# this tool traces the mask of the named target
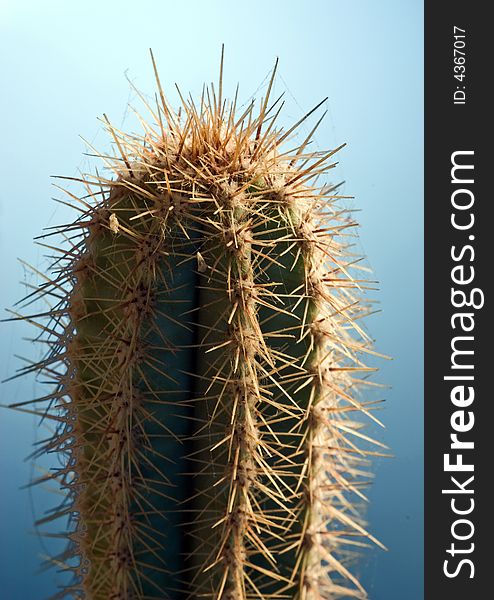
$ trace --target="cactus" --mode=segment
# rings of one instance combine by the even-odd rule
[[[49,312],[24,318],[36,324],[50,350],[43,360],[24,369],[49,377],[51,394],[16,407],[52,420],[56,430],[37,453],[57,452],[63,465],[38,481],[55,481],[66,493],[63,503],[41,522],[68,520],[67,549],[53,561],[72,573],[71,580],[57,596],[105,600],[205,598],[219,600],[281,599],[308,600],[368,597],[353,570],[355,551],[374,539],[366,530],[359,513],[370,455],[382,454],[370,446],[377,443],[364,433],[358,415],[374,418],[373,403],[360,401],[358,390],[369,370],[361,358],[374,350],[359,321],[369,310],[361,292],[369,284],[358,276],[359,258],[351,254],[353,219],[340,205],[337,188],[317,183],[332,167],[335,152],[312,152],[307,149],[315,129],[295,149],[287,146],[303,119],[287,131],[276,127],[282,100],[269,104],[276,68],[258,109],[253,102],[242,112],[222,98],[222,56],[219,85],[206,88],[198,104],[184,98],[179,113],[173,112],[163,92],[153,59],[158,91],[156,107],[147,104],[154,126],[143,121],[144,135],[127,135],[105,121],[118,153],[113,157],[101,156],[112,174],[82,177],[87,192],[82,198],[65,191],[80,214],[74,223],[56,229],[65,239],[51,276],[33,294],[53,302]]]

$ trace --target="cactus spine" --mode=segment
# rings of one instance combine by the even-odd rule
[[[358,259],[349,253],[352,217],[339,207],[336,189],[318,185],[317,179],[333,167],[333,152],[308,152],[311,135],[295,149],[285,149],[298,124],[287,132],[274,127],[282,103],[269,101],[275,72],[257,114],[253,103],[242,113],[222,98],[222,75],[218,87],[205,90],[199,104],[184,99],[180,113],[174,113],[165,99],[153,60],[160,97],[155,108],[148,106],[156,126],[144,125],[144,136],[126,135],[106,122],[119,152],[115,158],[103,157],[114,175],[83,177],[88,194],[81,198],[67,192],[82,214],[73,224],[59,228],[66,240],[52,278],[38,288],[38,296],[55,300],[49,313],[27,318],[38,324],[50,350],[44,361],[27,369],[48,375],[54,386],[51,395],[32,402],[47,402],[46,409],[32,409],[53,421],[57,430],[38,452],[59,452],[64,466],[40,480],[55,480],[67,493],[67,499],[46,520],[69,519],[68,548],[55,562],[73,573],[72,581],[57,596],[95,600],[207,598],[217,600],[283,599],[312,600],[367,597],[352,568],[353,549],[375,539],[365,530],[358,512],[362,488],[369,476],[365,469],[374,441],[363,433],[355,414],[371,415],[372,406],[359,400],[355,390],[364,382],[358,372],[367,372],[361,356],[372,351],[369,339],[357,321],[368,312],[360,294],[367,282],[356,277]]]

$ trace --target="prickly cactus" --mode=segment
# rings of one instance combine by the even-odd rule
[[[336,187],[317,183],[332,167],[335,152],[309,152],[311,136],[290,146],[299,122],[287,131],[276,126],[282,102],[269,100],[276,68],[263,101],[242,111],[223,98],[222,82],[205,90],[198,103],[184,98],[179,113],[174,112],[164,96],[153,59],[158,90],[156,106],[148,106],[153,125],[144,124],[143,136],[127,135],[106,122],[117,151],[115,157],[102,156],[111,174],[83,177],[86,193],[81,197],[67,192],[80,217],[57,230],[65,239],[51,277],[39,286],[37,295],[53,302],[49,312],[26,317],[40,328],[50,350],[42,362],[28,367],[50,379],[51,392],[26,409],[50,419],[56,429],[38,452],[58,452],[63,465],[40,480],[53,480],[67,493],[62,505],[43,521],[68,520],[67,549],[55,562],[73,573],[71,581],[58,596],[93,600],[196,599],[227,600],[274,599],[314,600],[367,597],[353,569],[355,549],[375,539],[366,531],[358,511],[374,441],[363,432],[358,416],[373,417],[371,402],[360,401],[358,391],[369,369],[362,363],[365,353],[374,353],[360,320],[368,310],[361,291],[367,286],[350,247],[355,223],[340,205]]]

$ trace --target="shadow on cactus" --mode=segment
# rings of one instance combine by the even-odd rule
[[[363,291],[369,285],[352,247],[356,223],[340,205],[337,187],[318,183],[334,166],[335,151],[309,151],[311,138],[320,120],[305,140],[292,143],[298,127],[315,109],[286,132],[276,124],[283,98],[271,99],[276,66],[263,100],[242,110],[222,97],[223,57],[218,86],[207,87],[197,102],[183,98],[180,112],[174,112],[165,98],[153,59],[158,91],[156,105],[146,105],[152,126],[143,121],[143,136],[124,134],[105,120],[118,152],[115,157],[101,156],[111,174],[82,177],[87,193],[82,197],[65,191],[80,217],[54,231],[64,239],[51,275],[31,296],[52,301],[51,311],[24,318],[37,325],[50,351],[42,362],[21,370],[49,378],[50,395],[13,406],[51,420],[56,429],[37,454],[58,452],[63,465],[38,481],[54,481],[66,494],[63,503],[41,522],[68,523],[66,551],[52,561],[72,573],[70,584],[54,596],[97,600],[194,599],[237,600],[260,599],[327,600],[368,597],[354,572],[359,548],[376,541],[366,530],[360,513],[370,456],[382,455],[382,445],[363,433],[361,419],[374,418],[375,402],[360,400],[359,387],[370,383],[363,357],[375,351],[359,321],[369,312]]]

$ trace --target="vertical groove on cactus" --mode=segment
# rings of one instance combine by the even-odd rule
[[[333,152],[307,151],[313,131],[297,148],[286,148],[300,122],[286,132],[274,127],[282,106],[280,98],[270,105],[276,66],[257,115],[252,102],[243,113],[222,98],[222,58],[219,88],[206,88],[198,104],[182,98],[181,111],[174,113],[164,95],[153,59],[158,88],[157,107],[146,104],[155,126],[144,123],[144,135],[126,135],[106,122],[119,154],[115,157],[101,156],[113,174],[83,177],[88,194],[80,198],[66,191],[82,215],[72,224],[59,228],[67,243],[54,265],[53,278],[41,284],[34,297],[54,300],[52,310],[25,318],[38,326],[49,351],[44,360],[21,371],[43,374],[54,388],[50,395],[14,406],[53,421],[55,433],[36,453],[57,452],[64,465],[38,481],[53,481],[67,493],[65,500],[38,525],[68,521],[67,549],[52,562],[72,573],[72,581],[53,597],[94,600],[203,599],[218,600],[330,600],[367,597],[354,569],[355,551],[374,539],[365,529],[360,509],[370,456],[383,455],[370,447],[377,443],[364,433],[358,414],[374,419],[373,404],[360,401],[357,389],[368,383],[363,354],[375,352],[359,320],[369,312],[361,292],[370,284],[358,276],[359,258],[351,254],[353,219],[339,204],[336,188],[317,183],[333,166]]]

